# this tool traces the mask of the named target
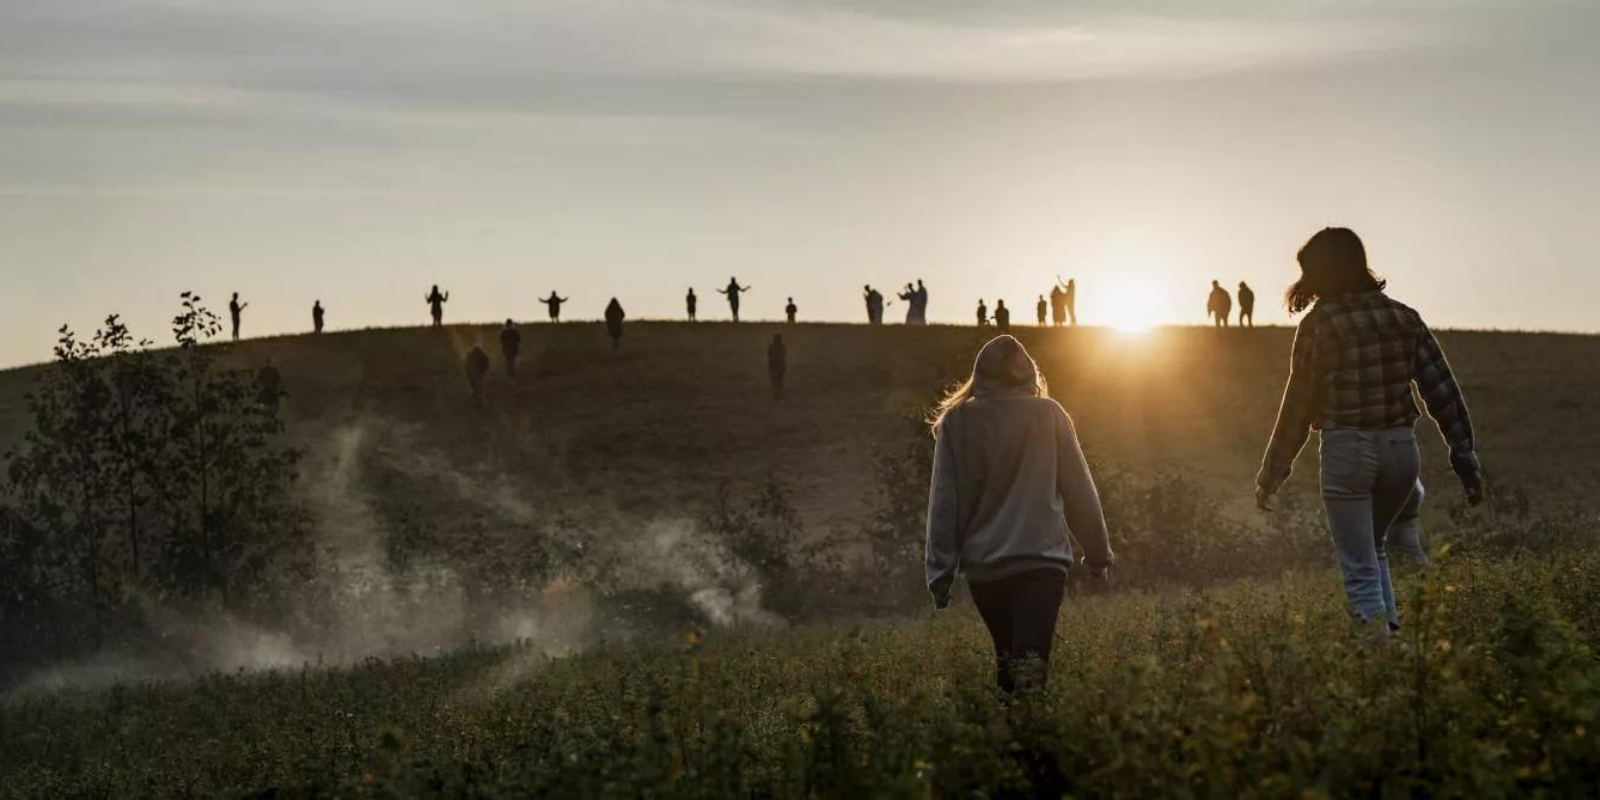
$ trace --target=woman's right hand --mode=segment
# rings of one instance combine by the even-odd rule
[[[1483,502],[1485,495],[1485,489],[1481,473],[1475,473],[1462,478],[1462,482],[1467,502],[1470,507],[1476,507]]]

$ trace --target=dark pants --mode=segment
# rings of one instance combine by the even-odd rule
[[[997,683],[1003,691],[1014,694],[1019,684],[1043,686],[1055,628],[1064,593],[1066,577],[1062,569],[1042,568],[991,581],[970,584],[970,591],[976,606],[992,638],[996,653]],[[1029,658],[1037,659],[1037,663],[1024,665]]]

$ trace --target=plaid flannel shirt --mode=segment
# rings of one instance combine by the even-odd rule
[[[1462,479],[1476,474],[1479,468],[1474,449],[1473,427],[1461,391],[1439,344],[1415,311],[1377,291],[1321,299],[1298,325],[1292,353],[1291,371],[1275,427],[1256,481],[1259,486],[1273,492],[1286,480],[1312,429],[1350,429],[1373,430],[1412,426],[1420,414],[1412,392],[1413,383],[1449,447],[1452,467]]]

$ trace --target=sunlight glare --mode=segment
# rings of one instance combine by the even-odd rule
[[[1102,295],[1096,299],[1108,326],[1123,334],[1147,334],[1158,322],[1158,310],[1153,299],[1156,293],[1148,281],[1142,277],[1118,278],[1103,288]]]

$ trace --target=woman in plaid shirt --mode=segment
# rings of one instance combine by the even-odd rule
[[[1389,533],[1415,506],[1419,491],[1420,456],[1412,427],[1420,414],[1413,396],[1413,384],[1450,448],[1450,460],[1472,506],[1482,501],[1483,492],[1471,421],[1462,394],[1443,352],[1418,313],[1384,294],[1385,282],[1370,271],[1361,239],[1347,228],[1327,228],[1314,235],[1297,254],[1303,275],[1285,294],[1290,313],[1309,310],[1298,326],[1292,352],[1291,371],[1277,420],[1257,478],[1256,501],[1263,510],[1289,474],[1312,429],[1321,434],[1321,490],[1353,614],[1363,625],[1384,619],[1390,632],[1400,625],[1384,547]]]

